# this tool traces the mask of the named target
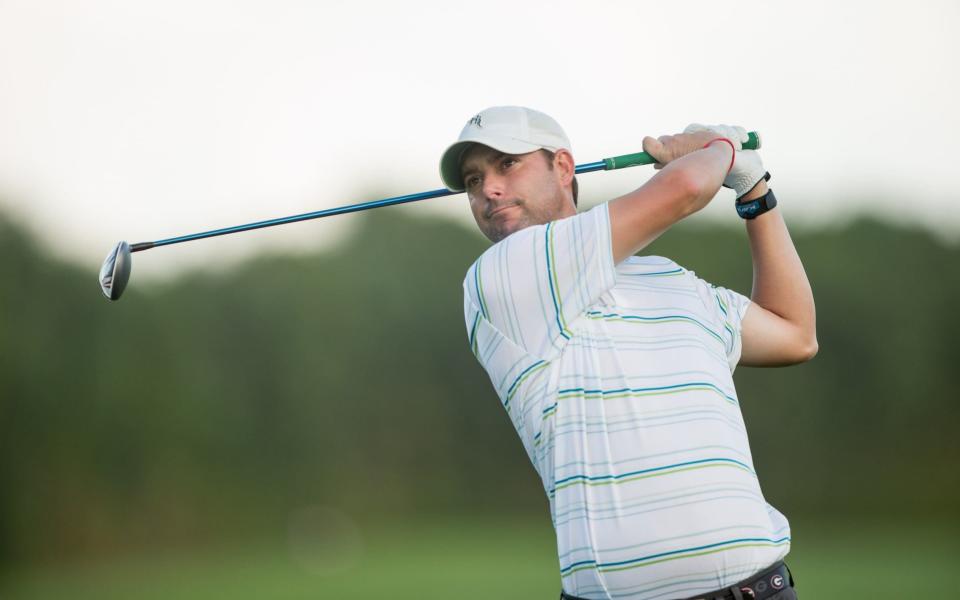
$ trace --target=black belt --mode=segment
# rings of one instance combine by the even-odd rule
[[[704,594],[700,594],[687,600],[764,600],[788,588],[793,586],[793,577],[784,562],[780,561],[761,572],[731,586]],[[562,592],[560,600],[585,600]]]

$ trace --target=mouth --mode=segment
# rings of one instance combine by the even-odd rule
[[[501,206],[487,213],[487,218],[490,219],[501,213],[510,209],[519,207],[521,203],[517,202],[512,202]]]

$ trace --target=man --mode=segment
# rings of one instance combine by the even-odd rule
[[[464,282],[466,324],[471,348],[489,375],[547,491],[556,536],[564,598],[795,598],[790,575],[781,561],[790,548],[788,520],[764,500],[755,473],[732,376],[735,365],[787,365],[811,359],[817,350],[813,295],[756,152],[740,150],[746,135],[742,128],[691,126],[683,134],[643,139],[643,149],[657,159],[659,172],[639,189],[578,215],[572,146],[560,126],[548,115],[522,107],[493,107],[474,116],[442,157],[441,174],[448,189],[466,191],[478,227],[494,244],[470,267]],[[705,206],[724,183],[735,189],[749,235],[754,267],[752,298],[707,283],[667,258],[633,256],[675,223]]]

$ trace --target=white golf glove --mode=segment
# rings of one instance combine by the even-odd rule
[[[743,127],[727,125],[705,125],[694,123],[685,128],[684,133],[691,133],[701,131],[709,131],[715,133],[719,137],[724,137],[730,139],[738,149],[732,169],[724,179],[723,186],[734,189],[738,199],[751,190],[767,174],[757,150],[741,150],[742,144],[749,139],[747,132]]]

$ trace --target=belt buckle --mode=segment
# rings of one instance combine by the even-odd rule
[[[770,584],[773,589],[779,590],[785,587],[785,581],[784,576],[777,572],[770,580]]]
[[[753,589],[749,587],[745,586],[740,588],[740,592],[744,595],[744,598],[755,599],[756,595]]]

